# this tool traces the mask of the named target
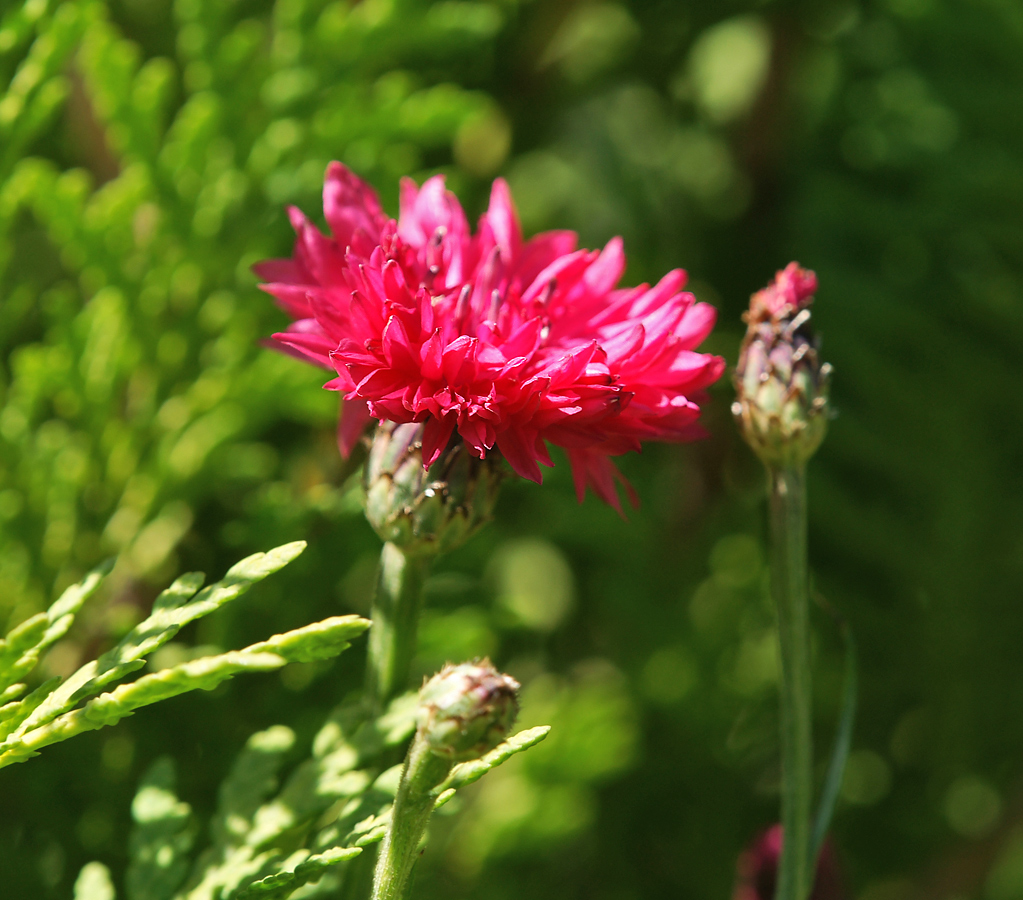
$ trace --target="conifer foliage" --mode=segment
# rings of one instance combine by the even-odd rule
[[[105,3],[41,1],[12,6],[0,19],[0,340],[0,539],[6,548],[0,567],[0,609],[39,609],[55,575],[66,584],[115,551],[129,572],[145,578],[163,566],[221,477],[251,481],[262,469],[246,443],[282,416],[309,420],[300,371],[259,348],[260,334],[272,330],[247,267],[275,250],[282,204],[318,194],[327,161],[342,155],[393,183],[434,149],[448,147],[460,127],[488,113],[486,96],[415,73],[415,67],[451,70],[447,61],[491,38],[501,21],[492,7],[467,3],[461,12],[420,2],[347,4],[281,0],[268,15],[245,16],[241,5],[184,0],[174,3],[170,55],[150,55],[123,34]]]

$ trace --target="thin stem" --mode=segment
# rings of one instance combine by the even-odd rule
[[[428,557],[410,555],[389,541],[382,548],[375,596],[371,615],[372,623],[369,639],[366,686],[366,692],[374,711],[379,713],[393,697],[406,689],[412,657],[415,653],[418,621],[421,606],[422,588],[429,566]]]
[[[417,733],[408,753],[393,807],[391,824],[381,844],[375,873],[372,900],[406,900],[409,877],[418,856],[418,848],[436,801],[433,791],[449,774],[453,764],[451,760],[435,754],[424,737]]]
[[[810,829],[813,786],[812,781],[813,752],[811,723],[812,706],[807,569],[807,521],[804,465],[789,467],[768,467],[770,494],[771,568],[771,591],[777,612],[782,677],[781,690],[782,812],[783,842],[775,900],[807,900],[813,885],[813,868],[810,861]]]

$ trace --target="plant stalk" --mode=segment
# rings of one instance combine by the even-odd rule
[[[406,759],[393,807],[391,824],[381,844],[375,873],[372,900],[406,900],[410,876],[418,855],[418,849],[436,801],[433,789],[447,778],[453,765],[452,759],[443,757],[433,752],[421,732],[417,732]]]
[[[810,859],[811,821],[813,794],[812,702],[807,561],[807,514],[804,463],[796,466],[768,466],[770,498],[770,547],[771,593],[776,607],[781,666],[781,688],[782,822],[783,840],[775,900],[807,900],[813,887],[814,868]]]
[[[387,541],[382,549],[371,616],[372,622],[369,638],[366,685],[366,694],[375,713],[379,714],[393,697],[406,690],[411,662],[416,650],[417,628],[421,605],[423,584],[429,568],[429,557],[410,555],[394,544]]]

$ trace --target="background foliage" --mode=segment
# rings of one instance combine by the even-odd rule
[[[126,634],[179,570],[222,572],[241,555],[304,538],[307,553],[247,598],[244,616],[230,607],[161,648],[158,668],[334,615],[366,611],[378,546],[332,439],[336,405],[317,372],[257,345],[282,320],[247,269],[256,259],[289,252],[286,202],[315,214],[325,162],[337,157],[374,182],[393,212],[398,175],[443,171],[471,209],[480,210],[492,175],[508,176],[527,228],[576,227],[589,247],[623,234],[633,283],[684,265],[696,292],[722,312],[713,347],[734,362],[747,295],[792,257],[817,270],[822,284],[816,315],[835,374],[836,421],[811,470],[811,557],[818,589],[852,621],[861,649],[862,707],[834,834],[853,896],[866,900],[1023,899],[1023,686],[1018,663],[1023,565],[1018,367],[1023,337],[1023,13],[1013,0],[824,0],[820,2],[540,2],[85,0],[29,0],[0,11],[0,613],[10,627],[40,610],[108,554],[121,554],[103,594],[41,662],[41,676],[69,673]],[[773,817],[777,776],[770,621],[763,594],[762,476],[728,422],[729,386],[721,385],[707,419],[713,438],[686,449],[653,447],[623,465],[644,502],[626,524],[592,498],[577,506],[563,465],[542,486],[508,484],[494,525],[443,564],[431,583],[418,672],[483,652],[524,682],[523,726],[553,722],[551,738],[467,791],[457,816],[439,820],[416,889],[425,897],[727,897],[739,849]],[[124,879],[132,797],[140,778],[166,752],[178,761],[177,793],[206,828],[219,784],[251,734],[281,723],[294,730],[297,762],[328,710],[358,681],[359,644],[336,664],[304,663],[166,703],[0,773],[0,873],[10,897],[68,897],[81,864],[99,858]],[[825,615],[816,623],[820,742],[825,745],[836,715],[841,665],[836,631]]]

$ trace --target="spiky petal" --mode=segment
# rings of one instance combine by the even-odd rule
[[[331,236],[322,235],[297,209],[291,212],[297,238],[292,259],[261,262],[255,271],[269,282],[263,286],[296,321],[275,339],[285,350],[337,373],[325,386],[343,393],[346,404],[338,439],[343,453],[349,452],[366,422],[424,423],[423,464],[429,468],[455,434],[478,459],[496,449],[521,476],[541,482],[540,464],[551,465],[547,443],[563,447],[571,460],[580,496],[588,486],[617,508],[619,475],[610,458],[639,448],[643,440],[686,441],[703,435],[697,422],[702,391],[723,373],[723,359],[696,351],[715,323],[715,310],[682,290],[686,273],[675,269],[653,286],[617,288],[626,264],[620,238],[613,238],[602,251],[577,250],[575,233],[555,230],[524,241],[507,185],[500,179],[494,183],[488,208],[473,234],[460,205],[437,175],[419,187],[408,178],[401,183],[399,219],[387,220],[372,189],[342,166],[332,162],[326,174],[324,205]]]

